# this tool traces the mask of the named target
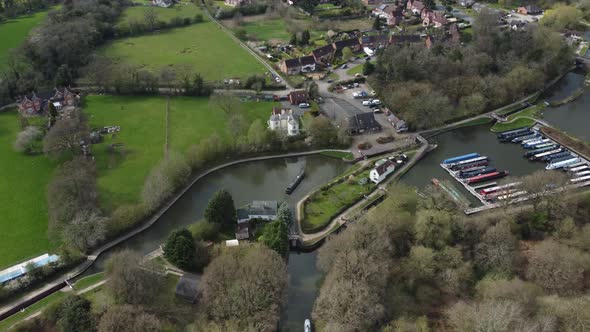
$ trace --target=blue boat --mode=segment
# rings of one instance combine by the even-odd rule
[[[541,159],[544,161],[551,161],[555,160],[559,158],[571,156],[571,153],[568,151],[562,151],[564,152],[560,152],[553,154],[545,156]]]
[[[480,156],[480,154],[476,153],[471,153],[467,154],[451,158],[443,160],[443,164],[449,164],[459,162],[465,160],[472,159]]]
[[[462,171],[459,173],[459,177],[462,178],[468,178],[473,177],[479,175],[495,172],[498,169],[491,167],[486,167],[486,168],[478,170],[470,171]]]
[[[525,140],[537,138],[541,137],[541,135],[536,133],[535,134],[531,134],[517,137],[512,139],[511,143],[519,143]]]
[[[531,157],[537,154],[553,150],[554,149],[558,148],[558,145],[553,144],[542,148],[534,149],[536,150],[529,151],[524,154],[525,157]]]
[[[523,127],[517,129],[506,131],[497,134],[498,139],[499,138],[505,138],[512,135],[525,131],[527,131],[530,129],[527,127]]]

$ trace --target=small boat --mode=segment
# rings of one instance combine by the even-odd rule
[[[542,136],[541,135],[536,133],[534,134],[533,134],[517,137],[511,140],[513,141],[510,142],[515,143],[519,143],[525,140],[538,138]]]
[[[590,166],[589,166],[586,164],[579,166],[574,166],[577,164],[573,164],[573,165],[568,166],[568,171],[574,173],[585,170],[590,168]]]
[[[559,153],[563,151],[563,149],[559,148],[557,149],[552,150],[541,152],[543,153],[536,154],[531,157],[530,156],[530,160],[538,160],[544,158],[545,156],[552,155],[552,154]]]
[[[577,183],[583,181],[589,181],[590,179],[590,175],[586,175],[588,176],[584,176],[576,178],[569,180],[573,183]]]
[[[460,178],[468,178],[483,174],[491,173],[496,171],[496,168],[491,167],[487,167],[482,169],[471,171],[461,171],[459,175]]]
[[[492,187],[497,186],[497,182],[492,182],[484,184],[483,184],[472,188],[476,191],[480,191],[479,190]]]
[[[568,150],[564,151],[553,154],[548,155],[542,158],[543,161],[551,161],[560,158],[571,156],[571,154]]]
[[[482,195],[486,195],[497,191],[506,189],[511,188],[517,186],[521,184],[521,182],[512,182],[514,183],[510,183],[502,185],[484,189],[480,192]]]
[[[526,149],[532,149],[536,148],[536,146],[547,143],[551,142],[550,141],[549,139],[539,139],[541,140],[537,140],[530,142],[522,144],[522,146]]]
[[[479,156],[479,157],[467,159],[460,161],[448,164],[446,165],[451,169],[464,165],[470,165],[471,163],[475,163],[481,161],[489,159],[485,156]]]
[[[568,170],[568,171],[573,169],[574,168],[582,166],[587,166],[588,164],[586,162],[582,161],[571,165],[564,169],[567,170]]]
[[[489,162],[488,160],[479,160],[481,161],[472,162],[468,164],[454,166],[451,170],[456,171],[458,171],[475,167],[482,166],[487,166]]]
[[[310,319],[306,319],[304,323],[304,332],[312,332],[311,322]]]
[[[573,174],[574,177],[580,177],[588,175],[590,175],[590,170],[586,170]]]
[[[553,150],[559,148],[559,146],[555,144],[546,144],[546,146],[540,147],[542,146],[538,146],[538,148],[531,151],[528,151],[523,155],[528,158],[533,156],[537,154]]]
[[[526,194],[526,191],[520,191],[512,193],[506,195],[502,195],[497,197],[498,200],[504,200],[512,198]]]
[[[476,158],[480,156],[478,153],[471,153],[467,154],[442,160],[444,161],[442,163],[446,165],[462,161],[464,160]]]
[[[286,194],[291,194],[301,182],[304,179],[305,175],[305,166],[303,166],[299,173],[293,181],[285,190]]]

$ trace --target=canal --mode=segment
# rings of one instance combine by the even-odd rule
[[[202,218],[208,201],[217,190],[224,188],[232,194],[236,206],[241,206],[255,200],[268,200],[287,201],[292,207],[307,193],[345,171],[350,165],[338,159],[324,156],[315,155],[306,157],[267,160],[232,166],[218,171],[199,181],[158,220],[152,227],[100,256],[96,262],[84,275],[96,273],[103,270],[105,260],[115,251],[127,248],[146,254],[158,248],[172,230],[189,225]],[[300,331],[306,318],[310,318],[312,307],[318,291],[321,275],[317,269],[315,263],[317,252],[310,253],[291,253],[288,261],[289,282],[288,303],[283,313],[281,322],[283,330]],[[285,189],[298,173],[303,165],[307,166],[305,178],[292,195],[285,195]]]
[[[128,248],[146,254],[156,249],[165,239],[171,230],[188,225],[202,218],[207,202],[214,192],[222,188],[227,189],[233,196],[236,206],[244,205],[253,200],[269,200],[286,201],[292,206],[307,193],[345,171],[350,166],[337,159],[323,156],[304,157],[262,161],[233,166],[214,173],[197,183],[151,228],[119,246],[113,250]],[[511,182],[516,177],[526,175],[543,168],[544,164],[530,162],[523,157],[523,150],[518,144],[503,144],[498,142],[496,135],[489,130],[490,124],[464,128],[442,134],[431,139],[431,143],[437,144],[438,148],[428,154],[401,179],[404,183],[421,188],[429,184],[432,178],[445,179],[449,180],[474,204],[479,203],[446,173],[439,165],[443,159],[476,151],[491,158],[491,166],[509,171],[511,175],[497,182]],[[317,297],[322,276],[316,267],[317,251],[310,253],[291,253],[288,262],[289,286],[287,305],[281,316],[281,329],[285,331],[302,331],[304,319],[310,318],[314,302]],[[563,130],[586,140],[590,140],[587,126],[590,121],[590,94],[587,88],[585,94],[572,103],[546,110],[544,116],[546,120]],[[578,73],[569,73],[546,97],[548,101],[562,99],[583,85],[583,76]],[[291,196],[285,195],[284,190],[305,163],[307,176]],[[85,275],[101,271],[111,252],[107,252],[98,259],[96,263]]]

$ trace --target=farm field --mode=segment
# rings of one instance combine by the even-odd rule
[[[134,21],[143,22],[146,9],[149,8],[153,8],[159,21],[169,22],[173,18],[177,17],[184,18],[194,18],[198,14],[202,14],[201,9],[195,4],[188,2],[183,2],[169,8],[165,8],[149,6],[149,2],[145,2],[145,5],[135,6],[127,8],[123,13],[117,25],[119,27]]]
[[[52,175],[57,163],[50,160],[42,155],[32,156],[14,151],[13,143],[20,128],[16,112],[2,112],[0,116],[0,156],[2,172],[0,179],[0,196],[2,200],[0,207],[0,224],[1,228],[0,239],[0,270],[21,261],[47,252],[55,248],[55,244],[51,244],[47,236],[48,216],[45,189]]]
[[[142,66],[156,70],[165,66],[188,65],[194,67],[195,71],[201,73],[206,80],[222,80],[228,78],[245,78],[254,74],[263,74],[266,70],[259,62],[222,31],[213,22],[205,22],[185,27],[163,31],[157,34],[121,39],[112,42],[101,49],[101,53],[118,61]]]
[[[40,23],[47,15],[48,11],[43,11],[31,15],[23,16],[14,19],[10,19],[1,23],[0,24],[0,71],[4,70],[7,64],[8,56],[10,50],[19,46],[26,38],[32,29]]]
[[[239,27],[242,28],[247,32],[249,38],[254,38],[258,40],[280,40],[284,42],[288,42],[290,38],[290,34],[288,33],[285,21],[282,19],[273,19],[269,20],[250,22],[245,22]]]
[[[90,115],[90,127],[99,127],[117,124],[122,130],[111,137],[106,137],[103,143],[93,146],[93,152],[96,159],[98,171],[98,182],[101,205],[109,212],[121,204],[138,202],[144,181],[153,166],[161,160],[164,154],[165,134],[165,121],[166,99],[162,97],[144,97],[100,96],[95,95],[86,97],[86,113]],[[227,140],[226,123],[226,115],[206,98],[174,97],[170,101],[169,128],[169,145],[171,150],[183,153],[192,145],[216,132]],[[262,102],[248,102],[243,104],[243,111],[248,124],[258,118],[266,120],[274,103]],[[121,144],[116,153],[108,152],[112,144]]]

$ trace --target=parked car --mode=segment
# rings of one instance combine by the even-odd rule
[[[371,96],[376,96],[376,91],[375,90],[371,90],[370,93]]]
[[[362,74],[360,73],[358,73],[354,75],[356,76],[354,77],[358,78],[362,77]]]
[[[353,83],[353,87],[356,88],[360,87],[359,86],[359,83]]]
[[[331,79],[327,80],[327,83],[332,83],[333,81],[334,80]]]
[[[371,101],[369,100],[364,100],[363,102],[362,100],[362,105],[365,106],[369,106],[371,105]]]
[[[341,69],[345,69],[349,67],[348,66],[347,64],[343,64],[341,67]]]
[[[380,100],[376,99],[372,100],[371,101],[371,105],[381,105],[381,104]]]
[[[301,108],[309,108],[310,106],[310,104],[308,103],[300,103],[298,106]]]
[[[374,115],[375,114],[379,114],[384,112],[380,109],[378,108],[377,108],[373,110]]]
[[[279,77],[275,77],[275,81],[278,83],[282,82],[281,81],[281,79]]]

